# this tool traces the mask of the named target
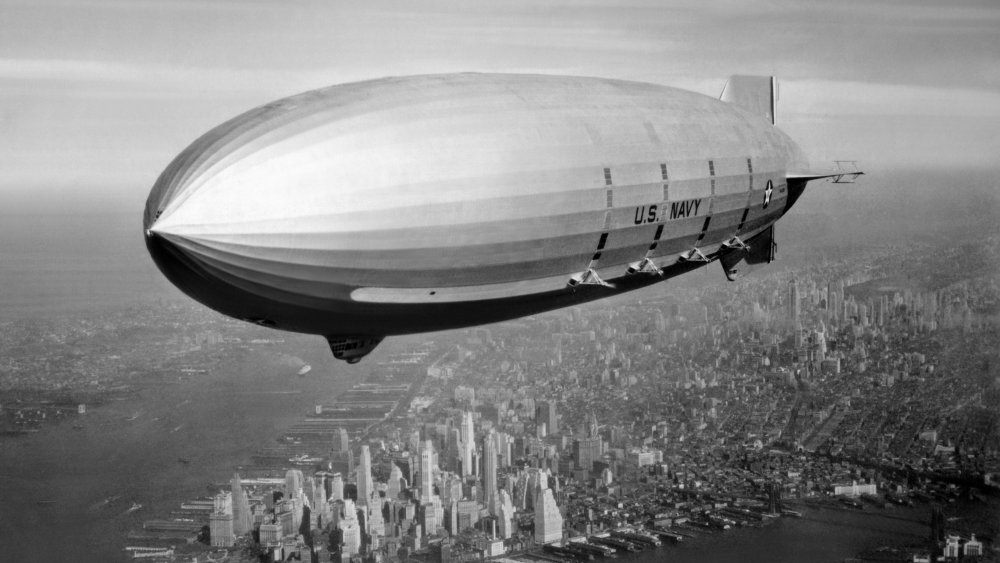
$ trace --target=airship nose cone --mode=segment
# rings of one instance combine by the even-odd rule
[[[192,288],[197,284],[192,284],[195,279],[195,275],[190,262],[190,258],[179,248],[165,237],[158,233],[153,228],[146,228],[145,233],[145,241],[148,252],[159,270],[178,288],[190,295]]]
[[[243,293],[221,279],[204,265],[197,254],[185,248],[186,242],[184,238],[161,232],[155,223],[145,231],[145,244],[152,259],[158,268],[172,284],[193,299],[224,314],[238,318],[253,318],[256,304]]]

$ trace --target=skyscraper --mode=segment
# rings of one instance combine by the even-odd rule
[[[497,516],[499,524],[499,531],[500,535],[503,539],[507,539],[511,538],[514,532],[514,506],[510,495],[505,490],[501,490],[499,495],[500,499]]]
[[[343,507],[343,513],[339,523],[340,530],[342,531],[342,546],[341,553],[342,559],[349,559],[351,556],[359,554],[361,546],[361,531],[354,502],[349,499],[345,499]]]
[[[301,471],[296,469],[291,469],[286,472],[285,494],[287,498],[292,498],[298,496],[301,492],[303,484],[303,476]]]
[[[311,515],[312,517],[311,526],[314,528],[323,528],[330,520],[330,511],[323,479],[321,478],[314,484],[311,503],[312,511]],[[311,480],[315,478],[310,477]]]
[[[449,510],[447,514],[448,530],[453,536],[459,533],[458,515],[458,507],[456,499],[452,499]]]
[[[491,514],[496,515],[497,507],[497,466],[498,454],[496,446],[496,435],[492,430],[484,437],[484,445],[483,478],[485,503],[489,509]]]
[[[330,497],[332,501],[343,500],[344,498],[344,483],[343,476],[339,472],[334,474],[331,480],[331,495]]]
[[[371,500],[367,509],[367,526],[369,534],[373,536],[384,536],[386,532],[385,527],[381,503],[376,495]]]
[[[371,471],[372,467],[370,449],[368,445],[361,445],[361,457],[357,472],[357,491],[358,497],[357,502],[358,506],[365,507],[371,503],[371,497],[374,492],[374,488]]]
[[[242,486],[240,476],[236,472],[231,482],[231,486],[233,514],[233,534],[236,536],[242,536],[250,532],[253,526],[252,517],[250,510],[248,495]]]
[[[788,295],[788,307],[789,319],[793,321],[798,321],[800,317],[800,305],[798,288],[795,280],[794,279],[789,282]]]
[[[473,475],[473,454],[475,450],[475,437],[472,413],[467,410],[464,414],[461,430],[462,452],[462,473],[463,477]]]
[[[546,424],[548,434],[554,434],[558,433],[559,429],[556,405],[554,401],[539,401],[536,406],[536,424]]]
[[[212,546],[219,547],[231,547],[234,543],[233,516],[232,507],[233,509],[232,496],[230,492],[220,492],[214,498],[214,505],[209,524],[211,542]]]
[[[595,413],[590,413],[587,418],[588,430],[587,437],[591,438],[595,438],[599,436],[599,427],[597,419]]]
[[[836,322],[838,318],[840,310],[840,305],[842,301],[842,297],[835,282],[829,282],[827,290],[827,308],[832,320]]]
[[[426,440],[420,454],[420,473],[421,503],[429,503],[433,496],[433,445],[431,440]]]
[[[588,471],[592,471],[594,462],[599,461],[602,455],[602,443],[600,437],[588,437],[579,439],[574,442],[574,456],[577,467]]]
[[[397,499],[399,495],[406,487],[406,483],[403,477],[402,472],[398,465],[393,462],[387,486],[387,497],[391,500]]]
[[[500,456],[500,467],[510,467],[513,458],[512,451],[512,438],[507,433],[501,432],[496,434],[498,452]]]
[[[545,488],[540,487],[536,488],[535,507],[535,542],[541,544],[553,543],[562,539],[563,518],[560,513],[554,497],[553,491],[546,486]]]

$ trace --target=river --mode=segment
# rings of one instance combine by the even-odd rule
[[[227,481],[241,464],[249,464],[252,452],[274,442],[282,432],[309,412],[315,404],[330,400],[369,372],[367,367],[352,368],[333,360],[321,339],[288,335],[280,353],[296,355],[314,367],[307,377],[299,377],[274,347],[260,346],[249,353],[238,349],[229,354],[233,359],[210,372],[180,383],[176,379],[146,380],[142,391],[125,399],[90,408],[86,414],[21,437],[0,436],[0,532],[5,560],[40,561],[127,561],[124,549],[128,532],[142,529],[142,521],[167,515],[184,501],[208,495],[207,484]],[[128,514],[133,502],[144,507]]]

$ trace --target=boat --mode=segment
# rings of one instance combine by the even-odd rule
[[[597,557],[617,557],[615,550],[608,546],[589,543],[586,541],[581,541],[577,542],[572,540],[567,543],[567,547],[571,546],[575,546],[574,549],[585,551]]]
[[[133,502],[132,506],[124,512],[126,513],[124,514],[128,514],[136,511],[141,509],[144,505],[134,502]]]
[[[660,528],[653,528],[648,530],[650,534],[651,533],[657,536],[662,540],[667,541],[674,543],[679,543],[684,541],[684,536],[674,532]]]
[[[635,544],[658,547],[662,545],[661,541],[653,535],[648,533],[631,530],[625,529],[627,530],[615,530],[610,532],[612,537],[628,541]]]
[[[553,544],[547,544],[543,546],[543,551],[556,556],[583,561],[589,561],[595,559],[593,554],[575,547],[566,546],[566,547],[557,546]]]
[[[121,495],[115,495],[106,498],[91,505],[90,508],[92,510],[98,510],[107,506],[121,497]]]
[[[616,538],[605,536],[592,536],[588,538],[589,542],[601,545],[605,545],[622,552],[637,552],[641,549],[631,542]]]
[[[725,518],[715,514],[707,514],[706,517],[707,521],[713,526],[721,530],[728,530],[736,523],[728,518]]]
[[[905,506],[913,506],[913,501],[908,497],[906,495],[893,492],[886,492],[885,496],[888,501],[898,505]]]
[[[863,510],[863,504],[856,499],[849,497],[842,497],[838,499],[840,503],[852,508],[861,509]]]
[[[311,369],[311,365],[307,364],[306,364],[299,369],[297,373],[300,377],[304,376],[310,372],[312,368]]]

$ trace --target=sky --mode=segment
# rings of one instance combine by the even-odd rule
[[[797,0],[793,1],[597,0],[544,2],[535,0],[374,1],[153,0],[0,0],[0,213],[105,208],[139,210],[152,184],[172,158],[202,133],[230,117],[275,99],[326,85],[387,76],[470,71],[583,75],[627,79],[676,86],[718,97],[729,74],[776,75],[779,81],[778,125],[796,139],[818,168],[835,159],[857,159],[868,172],[896,168],[995,167],[1000,153],[1000,3],[995,0]]]

